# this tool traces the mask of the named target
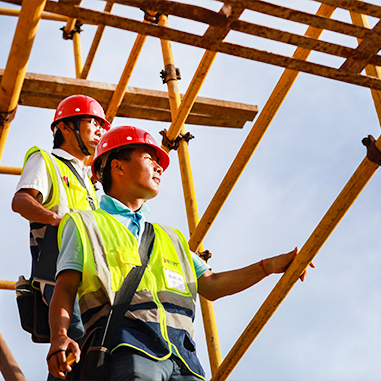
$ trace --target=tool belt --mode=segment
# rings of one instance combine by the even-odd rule
[[[18,281],[16,283],[16,297],[20,320],[22,328],[26,331],[31,334],[32,341],[36,343],[50,343],[50,330],[48,320],[48,306],[43,300],[42,295],[40,290],[33,287],[31,280],[27,280],[24,276],[20,276]]]

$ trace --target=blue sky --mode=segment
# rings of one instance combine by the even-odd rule
[[[204,246],[214,254],[209,263],[216,272],[240,267],[303,245],[367,153],[360,140],[369,134],[378,137],[380,126],[369,89],[304,74],[300,74],[230,196],[205,239]],[[380,269],[379,197],[381,185],[380,173],[377,172],[315,258],[316,269],[311,269],[304,283],[298,282],[255,341],[229,378],[238,381],[260,380],[279,381],[334,381],[380,380],[380,312],[381,298]],[[200,217],[205,210],[254,123],[247,123],[242,130],[238,130],[190,125],[185,128],[196,137],[190,143],[190,153]],[[218,54],[199,95],[214,98],[257,105],[261,111],[283,71],[278,67]],[[11,211],[10,206],[18,176],[1,175],[0,228],[1,255],[0,280],[16,280],[20,274],[29,275],[30,257],[28,243],[29,226],[24,219]],[[214,305],[223,358],[227,354],[278,280],[279,275],[273,275],[243,293],[216,301]],[[0,330],[28,380],[45,380],[47,345],[34,344],[20,326],[14,292],[2,290],[0,294]],[[53,143],[49,127],[55,111],[20,106],[10,129],[1,164],[8,166],[22,166],[24,154],[33,144],[49,151]],[[36,37],[27,71],[73,78],[75,74],[72,43],[61,39],[60,22],[41,21]],[[179,228],[188,236],[188,231],[177,158],[171,151],[171,165],[164,175],[159,196],[149,202],[151,212],[146,219]],[[103,82],[117,83],[135,38],[135,34],[107,28],[88,79]],[[148,38],[130,81],[129,86],[166,91],[159,76],[163,66],[159,40]],[[203,54],[203,50],[173,43],[175,64],[181,71],[180,91],[184,94]],[[0,68],[4,68],[16,25],[17,18],[0,16],[1,47]],[[265,42],[258,39],[232,36],[231,41],[290,56],[295,48]],[[146,129],[160,142],[159,130],[170,127],[168,123],[115,118],[112,126],[135,125]],[[201,314],[197,314],[195,335],[199,356],[210,378]],[[81,36],[84,58],[91,43],[96,28],[84,25]],[[287,1],[288,6],[316,13],[318,1]],[[204,27],[170,18],[169,25],[203,33]],[[324,31],[322,38],[356,47],[355,38],[344,38]],[[340,66],[341,59],[312,54],[310,60]],[[306,27],[279,21],[276,28],[304,33]],[[253,22],[274,24],[274,20],[246,12],[245,17]],[[218,1],[192,1],[217,10],[222,6]],[[350,23],[349,12],[337,11],[333,17]],[[128,17],[141,19],[141,12],[128,9]],[[104,2],[95,2],[96,7],[101,10]],[[115,6],[115,13],[122,13],[122,7]],[[371,0],[373,4],[381,5],[379,0]],[[95,3],[84,0],[83,5]],[[10,6],[0,2],[1,8]]]

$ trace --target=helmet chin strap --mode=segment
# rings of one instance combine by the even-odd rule
[[[80,118],[78,117],[76,117],[75,124],[75,129],[73,129],[67,121],[63,121],[66,126],[72,131],[73,131],[77,140],[79,148],[81,149],[82,153],[86,156],[90,155],[90,153],[87,148],[83,142],[83,141],[80,134]]]

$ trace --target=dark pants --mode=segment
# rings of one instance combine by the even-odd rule
[[[123,346],[115,350],[112,354],[109,381],[200,381],[201,379],[190,372],[178,357],[172,355],[169,359],[160,361],[155,360],[134,349]]]

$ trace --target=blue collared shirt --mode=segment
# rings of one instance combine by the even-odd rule
[[[140,245],[140,240],[144,231],[144,227],[145,219],[143,212],[151,212],[145,201],[142,206],[138,211],[134,212],[118,200],[107,195],[103,195],[101,199],[100,204],[100,208],[112,215],[115,218],[126,227],[128,228],[138,241]]]

